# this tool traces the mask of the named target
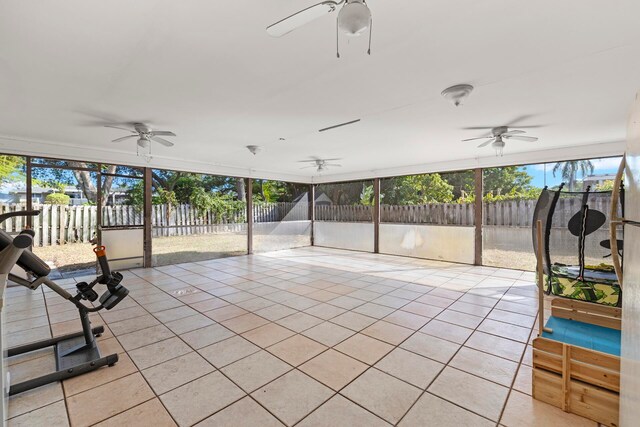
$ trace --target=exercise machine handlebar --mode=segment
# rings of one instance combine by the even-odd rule
[[[108,280],[112,276],[110,268],[106,254],[106,246],[96,246],[93,250],[96,255],[99,264],[101,269],[104,280]]]
[[[29,211],[27,210],[23,210],[21,211],[9,212],[2,214],[0,214],[0,224],[10,218],[20,216],[35,216],[39,215],[41,211],[39,210],[33,210]]]
[[[0,252],[0,274],[9,274],[16,263],[22,254],[24,250],[31,246],[32,242],[32,236],[27,233],[22,233],[13,239],[12,243]]]

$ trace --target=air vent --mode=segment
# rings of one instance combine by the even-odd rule
[[[338,124],[328,127],[324,128],[319,130],[319,132],[322,132],[345,126],[356,123],[361,121],[361,119],[357,119],[355,120],[349,121],[344,123]]]

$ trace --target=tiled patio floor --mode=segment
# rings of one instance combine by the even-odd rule
[[[9,425],[30,426],[190,426],[383,426],[388,425],[413,426],[596,426],[592,422],[531,399],[531,339],[535,337],[536,293],[533,273],[318,248],[293,250],[125,272],[125,283],[131,295],[114,310],[94,315],[94,325],[104,324],[109,328],[99,341],[102,351],[120,353],[118,365],[11,397]],[[7,290],[7,338],[11,346],[80,329],[75,308],[54,293],[12,288]],[[13,383],[51,371],[55,363],[50,349],[9,360]],[[74,278],[59,282],[73,289]]]

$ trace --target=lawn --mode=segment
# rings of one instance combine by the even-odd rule
[[[155,237],[152,241],[153,264],[157,266],[201,261],[237,255],[247,254],[247,234],[201,234],[193,235],[162,237]],[[62,245],[36,247],[33,251],[53,268],[56,268],[62,272],[90,268],[95,265],[95,256],[92,250],[93,246],[87,243],[70,243]],[[309,246],[309,236],[299,235],[254,235],[254,252],[262,252]],[[107,247],[107,254],[109,257],[109,251]]]

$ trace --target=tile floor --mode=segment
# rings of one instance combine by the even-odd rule
[[[596,424],[531,399],[531,341],[535,336],[536,294],[533,273],[319,248],[300,249],[124,272],[130,296],[113,310],[93,315],[94,325],[105,324],[107,331],[98,341],[103,352],[118,352],[118,365],[11,397],[9,404],[9,426],[284,426],[549,426],[587,426]],[[20,287],[7,290],[7,338],[11,346],[79,329],[75,308],[49,290],[32,292]],[[54,369],[53,353],[49,349],[9,360],[14,383]],[[59,283],[72,289],[77,279],[62,279]]]

